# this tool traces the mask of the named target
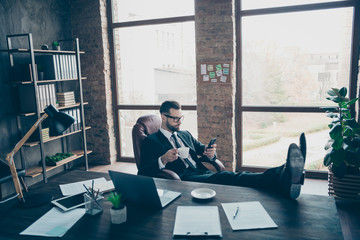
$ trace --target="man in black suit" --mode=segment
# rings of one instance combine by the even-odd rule
[[[184,117],[181,112],[181,105],[175,101],[164,101],[160,108],[162,123],[159,131],[145,138],[142,144],[141,153],[141,161],[138,174],[143,175],[152,176],[160,169],[166,168],[176,172],[182,180],[249,187],[258,188],[279,192],[295,200],[299,196],[304,177],[304,169],[306,150],[306,143],[304,133],[300,138],[300,147],[293,143],[289,147],[286,163],[278,167],[268,169],[262,173],[240,172],[236,173],[228,171],[222,171],[215,173],[208,170],[201,162],[204,161],[214,161],[216,158],[216,143],[209,148],[195,139],[189,131],[180,131],[180,126]],[[178,147],[188,147],[190,150],[187,158],[179,158],[178,153]]]

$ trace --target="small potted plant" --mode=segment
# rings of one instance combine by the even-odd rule
[[[60,47],[59,42],[55,41],[51,44],[53,45],[53,50],[56,50],[60,51]]]
[[[324,107],[328,115],[332,120],[329,126],[330,130],[329,134],[330,138],[325,146],[326,154],[324,158],[324,165],[329,167],[329,193],[331,196],[331,191],[335,190],[335,196],[340,196],[341,193],[346,192],[346,198],[351,197],[359,198],[356,191],[352,190],[357,184],[359,189],[360,180],[355,181],[352,179],[357,179],[360,174],[360,125],[351,115],[350,106],[357,102],[358,98],[350,99],[346,97],[347,93],[347,89],[344,87],[340,89],[334,88],[328,91],[329,96],[327,99],[337,104],[337,107]]]
[[[127,211],[126,206],[122,204],[123,200],[122,194],[120,193],[119,195],[118,193],[114,191],[115,192],[111,192],[109,197],[106,199],[112,203],[112,206],[110,210],[112,224],[120,224],[127,221]]]

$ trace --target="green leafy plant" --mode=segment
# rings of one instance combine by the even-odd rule
[[[360,165],[360,125],[351,115],[349,107],[356,102],[357,102],[358,98],[350,99],[346,97],[347,93],[347,89],[344,87],[340,89],[335,88],[329,89],[327,99],[337,104],[337,107],[325,107],[327,114],[332,120],[329,126],[330,130],[329,134],[330,138],[325,146],[326,154],[324,158],[324,166],[330,166],[335,176],[341,178],[352,169],[352,173],[358,173]]]
[[[70,152],[68,153],[56,153],[55,155],[51,156],[46,156],[45,159],[47,165],[52,165],[57,164],[55,163],[64,159],[74,155],[74,154]]]
[[[52,43],[54,47],[55,47],[59,46],[59,42],[55,41]]]
[[[125,206],[121,203],[123,202],[123,197],[121,193],[119,195],[117,192],[113,191],[114,192],[111,192],[109,197],[106,199],[111,202],[113,206],[113,209],[121,209]]]

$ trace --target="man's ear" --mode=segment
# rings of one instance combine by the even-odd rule
[[[163,114],[161,114],[162,123],[163,122],[166,120],[166,116]]]

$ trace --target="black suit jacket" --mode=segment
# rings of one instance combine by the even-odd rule
[[[145,138],[142,144],[141,149],[141,156],[138,174],[140,175],[153,176],[159,171],[159,166],[158,161],[159,157],[165,154],[169,150],[173,148],[173,147],[166,137],[159,131]],[[208,161],[207,157],[203,156],[202,155],[205,149],[205,145],[196,140],[188,131],[178,131],[177,136],[181,139],[185,146],[190,148],[189,154],[196,163],[198,169],[206,169],[200,161]],[[185,166],[182,160],[179,157],[178,159],[165,165],[165,168],[169,169],[177,173],[181,177],[181,176],[185,169]],[[202,156],[199,159],[198,155]]]

